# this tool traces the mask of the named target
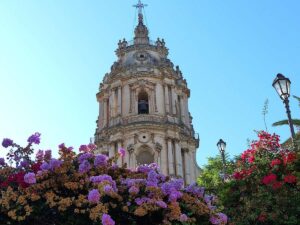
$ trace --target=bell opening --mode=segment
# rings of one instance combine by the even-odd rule
[[[143,91],[141,91],[138,96],[138,114],[149,114],[149,109],[148,96],[147,92]]]

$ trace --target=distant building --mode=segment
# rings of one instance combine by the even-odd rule
[[[199,138],[195,133],[192,124],[192,119],[188,107],[188,100],[190,92],[178,66],[174,69],[173,63],[167,58],[168,52],[164,40],[158,39],[154,42],[149,39],[148,30],[143,21],[143,15],[141,9],[144,5],[139,2],[138,26],[136,26],[134,40],[128,42],[124,39],[119,41],[116,53],[118,60],[112,65],[110,73],[105,75],[96,96],[99,103],[99,114],[95,136],[95,143],[98,147],[98,152],[114,156],[122,146],[127,151],[123,163],[127,163],[128,167],[134,168],[141,164],[158,163],[163,173],[167,175],[180,177],[184,178],[186,185],[196,180],[199,170],[196,164],[196,150],[199,145]],[[120,158],[118,164],[122,163]]]

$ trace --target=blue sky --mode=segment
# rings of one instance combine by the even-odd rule
[[[276,73],[281,72],[292,80],[291,94],[300,96],[300,2],[296,0],[292,1],[270,0],[261,1],[217,0],[213,1],[195,0],[186,1],[172,0],[147,0],[146,16],[151,38],[163,37],[170,52],[169,58],[180,67],[191,91],[189,105],[193,118],[194,128],[200,136],[200,147],[197,154],[197,160],[200,165],[205,164],[207,157],[219,154],[215,143],[222,137],[227,143],[227,152],[232,156],[240,153],[247,148],[247,138],[254,139],[256,135],[254,131],[264,129],[262,109],[265,100],[269,98],[269,111],[267,118],[269,131],[280,134],[283,140],[289,137],[289,127],[272,128],[271,123],[286,118],[284,106],[271,85]],[[50,1],[28,0],[1,0],[0,5],[0,98],[1,105],[0,122],[0,138],[9,137],[21,144],[25,144],[28,136],[36,131],[42,132],[42,142],[39,148],[57,150],[57,145],[63,142],[76,148],[81,144],[88,143],[95,131],[98,106],[95,97],[100,82],[116,58],[114,53],[118,40],[124,37],[128,40],[132,40],[135,23],[135,9],[131,6],[138,1],[113,0],[109,1],[55,0]],[[295,99],[291,99],[292,117],[300,118],[300,110]],[[4,156],[7,152],[1,147],[0,156]]]

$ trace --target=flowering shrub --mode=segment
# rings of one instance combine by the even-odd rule
[[[236,163],[236,170],[232,176],[232,180],[226,184],[227,192],[226,198],[223,201],[227,212],[232,218],[233,224],[240,225],[260,224],[293,225],[299,224],[300,219],[299,217],[300,213],[299,209],[300,201],[299,186],[300,188],[299,177],[299,153],[293,149],[292,150],[284,149],[279,143],[279,136],[274,134],[272,135],[265,132],[259,132],[258,135],[259,140],[252,142],[251,147],[242,153]]]
[[[116,164],[119,156],[124,157],[125,151],[121,148],[118,155],[109,159],[106,155],[93,155],[94,145],[83,145],[79,147],[80,152],[77,156],[71,147],[67,147],[63,144],[59,145],[59,152],[60,156],[58,159],[52,158],[51,151],[38,150],[35,159],[30,158],[34,151],[31,145],[40,143],[40,134],[36,133],[28,138],[28,144],[24,149],[9,139],[4,139],[2,144],[5,148],[12,147],[7,156],[7,162],[1,157],[0,162],[0,188],[1,192],[0,203],[0,224],[22,225],[29,224],[58,225],[67,224],[73,225],[94,224],[112,225],[141,224],[204,224],[218,224],[222,225],[227,223],[226,215],[218,211],[214,205],[215,196],[205,194],[205,189],[194,184],[190,185],[184,188],[182,179],[172,179],[161,174],[156,164],[140,166],[135,170],[125,169],[126,165],[120,167]]]

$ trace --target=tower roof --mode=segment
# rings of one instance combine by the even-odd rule
[[[134,44],[138,45],[139,44],[149,44],[149,35],[148,37],[149,32],[147,28],[144,24],[143,17],[143,8],[148,5],[142,3],[141,0],[139,0],[137,4],[133,6],[136,7],[138,10],[138,24],[135,29],[134,34],[135,32],[134,43]]]

